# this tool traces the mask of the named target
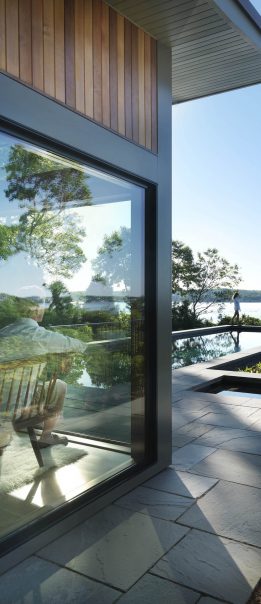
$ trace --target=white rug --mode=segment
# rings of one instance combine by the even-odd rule
[[[28,436],[23,434],[18,435],[14,433],[11,443],[4,450],[3,454],[0,458],[0,493],[7,493],[23,485],[31,482],[46,473],[52,468],[56,468],[71,464],[87,454],[87,450],[81,449],[74,445],[59,445],[41,450],[44,463],[44,467],[40,468],[38,464]]]

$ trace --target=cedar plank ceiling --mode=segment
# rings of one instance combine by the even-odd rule
[[[101,0],[0,0],[0,70],[64,104],[97,122],[153,152],[157,151],[156,62],[156,40]]]
[[[146,31],[156,39],[172,49],[172,94],[173,104],[261,82],[261,18],[249,0],[107,0],[110,5]]]

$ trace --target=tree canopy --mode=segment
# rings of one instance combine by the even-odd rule
[[[96,272],[95,276],[93,280],[109,286],[123,286],[126,293],[130,291],[131,281],[131,230],[125,227],[121,227],[119,231],[115,231],[110,235],[104,235],[103,245],[99,248],[97,256],[93,262],[93,267]]]
[[[190,247],[179,241],[172,241],[172,292],[179,295],[179,301],[183,304],[187,314],[189,313],[192,320],[197,320],[214,304],[221,304],[231,296],[231,292],[236,288],[241,280],[238,265],[229,263],[230,262],[221,256],[216,248],[210,248],[195,257]]]
[[[7,183],[5,194],[10,202],[17,201],[23,212],[20,216],[18,225],[6,227],[4,251],[0,250],[4,259],[11,255],[21,251],[28,253],[41,267],[46,269],[51,275],[70,277],[77,271],[86,259],[81,247],[81,243],[85,233],[84,229],[79,226],[76,216],[71,213],[65,213],[64,210],[75,205],[89,205],[91,201],[91,193],[86,181],[86,175],[79,169],[64,165],[51,157],[32,152],[20,145],[13,145],[10,150],[8,161],[5,166]]]

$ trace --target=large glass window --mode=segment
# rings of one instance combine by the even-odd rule
[[[0,493],[1,515],[0,536],[4,535],[40,516],[136,463],[144,460],[144,368],[145,364],[144,329],[145,286],[144,271],[145,189],[129,182],[61,156],[2,132],[0,136],[0,450]]]

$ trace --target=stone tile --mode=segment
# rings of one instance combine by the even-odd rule
[[[167,521],[149,517],[144,514],[134,513],[114,505],[111,505],[90,518],[85,522],[38,552],[40,556],[92,578],[123,590],[129,589],[137,580],[143,576],[160,557],[186,534],[188,529]]]
[[[211,597],[205,596],[203,596],[198,602],[198,604],[229,604],[223,600],[217,600]]]
[[[258,455],[254,455],[246,453],[218,449],[210,456],[193,467],[193,473],[218,478],[225,480],[256,487],[261,488],[261,457]]]
[[[190,443],[198,437],[204,434],[213,429],[213,427],[205,424],[201,424],[200,421],[194,421],[187,424],[177,429],[173,429],[172,434],[172,444],[179,447],[183,446]]]
[[[173,466],[178,470],[187,470],[191,468],[201,460],[205,458],[215,452],[215,448],[208,447],[197,445],[192,444],[188,444],[180,449],[176,452],[174,452],[173,457]]]
[[[195,498],[199,497],[209,490],[213,485],[217,483],[217,480],[199,476],[184,472],[179,472],[172,468],[168,468],[145,483],[144,486],[172,493],[186,497]]]
[[[202,414],[201,415],[201,411],[195,411],[197,412],[191,411],[177,410],[174,408],[172,408],[172,425],[174,430],[177,429],[182,428],[180,427],[185,426],[195,420],[196,420],[204,414],[204,410]]]
[[[164,604],[195,604],[198,600],[199,594],[196,592],[176,584],[172,582],[150,574],[147,574],[139,581],[125,594],[116,601],[122,604],[159,604],[160,601]]]
[[[152,573],[196,590],[207,595],[237,604],[245,604],[259,578],[261,561],[261,550],[253,547],[193,529],[184,539],[169,551],[152,569]]]
[[[115,502],[115,505],[142,513],[162,519],[174,521],[190,507],[193,503],[192,499],[178,495],[141,486],[135,489],[123,497],[122,497]]]
[[[178,522],[185,525],[216,534],[256,546],[261,547],[261,490],[253,487],[239,485],[235,483],[219,482],[210,492],[205,495],[194,505],[179,518]]]
[[[211,412],[207,413],[201,418],[201,422],[210,425],[215,426],[219,426],[244,429],[245,428],[252,425],[259,418],[255,417],[258,412],[252,408],[243,408],[237,407],[238,410],[237,415],[234,410],[229,410],[225,413],[215,413]]]
[[[180,394],[179,397],[188,402],[196,400],[199,403],[206,406],[210,405],[219,407],[218,406],[222,404],[240,406],[244,406],[251,407],[260,408],[261,404],[261,399],[256,397],[256,398],[249,397],[249,395],[243,396],[239,396],[236,392],[230,395],[223,395],[220,393],[211,393],[195,391],[188,391],[183,393],[183,395]]]
[[[8,604],[43,604],[86,604],[87,600],[91,604],[109,604],[115,602],[119,596],[120,592],[104,585],[91,580],[83,576],[49,562],[45,561],[33,556],[27,559],[0,577],[1,593],[1,602]]]
[[[213,428],[198,438],[193,444],[197,444],[219,448],[261,455],[261,441],[260,436],[257,431],[225,428]]]

